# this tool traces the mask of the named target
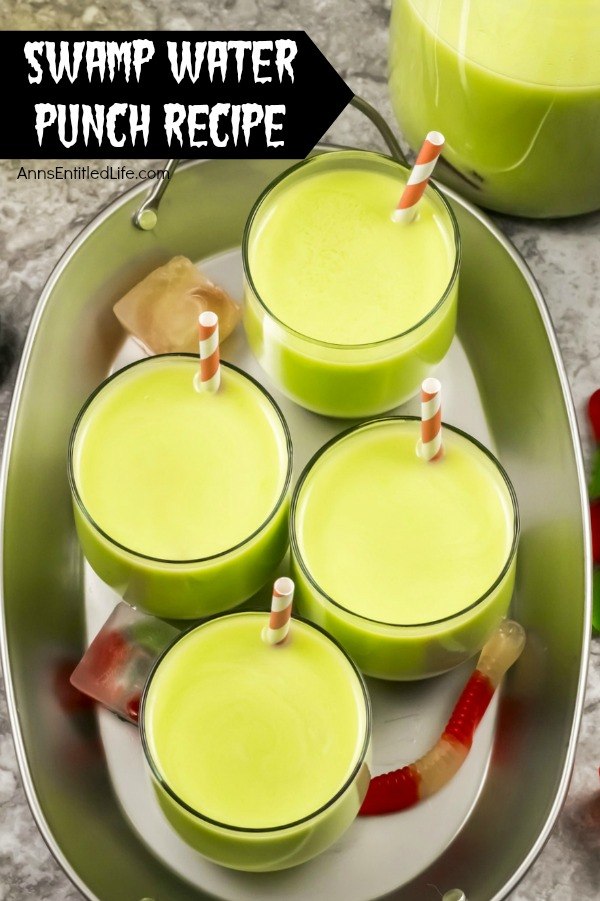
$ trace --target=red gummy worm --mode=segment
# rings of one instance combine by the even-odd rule
[[[474,733],[488,706],[494,693],[494,688],[487,676],[476,669],[466,684],[455,706],[451,716],[447,724],[442,737],[454,739],[467,748],[471,747]]]
[[[591,396],[588,403],[588,415],[591,427],[595,437],[596,443],[600,444],[600,389],[597,389]]]
[[[410,766],[406,766],[400,769],[380,775],[371,779],[365,798],[359,812],[359,816],[370,816],[396,812],[406,809],[416,804],[419,799],[419,788],[420,778],[417,771]]]
[[[88,652],[91,670],[95,674],[103,678],[120,664],[126,653],[128,646],[122,634],[117,630],[112,630],[107,633],[99,633],[90,646]]]
[[[590,502],[590,518],[592,542],[592,552],[594,565],[598,566],[600,563],[600,499],[596,498]]]
[[[421,778],[417,763],[371,778],[365,798],[359,812],[360,816],[370,816],[402,811],[416,804],[420,797],[420,788]],[[470,748],[474,733],[488,706],[495,690],[488,677],[476,669],[465,686],[456,704],[440,740],[456,741],[466,748]]]
[[[137,723],[139,718],[139,712],[141,700],[140,694],[137,694],[128,700],[126,707],[127,714],[133,721]]]

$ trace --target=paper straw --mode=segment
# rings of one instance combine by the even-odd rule
[[[278,645],[285,641],[289,633],[295,583],[290,578],[281,577],[274,582],[270,615],[268,626],[263,629],[262,638],[267,644]]]
[[[443,455],[441,407],[441,385],[438,379],[428,378],[423,381],[421,388],[421,437],[417,446],[417,453],[423,459],[429,462],[439,460]]]
[[[194,381],[196,390],[215,392],[219,389],[221,376],[219,349],[219,322],[217,314],[211,311],[203,311],[199,317],[199,345],[200,367]]]
[[[393,221],[397,222],[408,223],[413,221],[417,212],[417,206],[426,188],[437,161],[442,151],[445,141],[444,137],[440,132],[430,131],[427,136],[420,150],[396,209],[392,215]]]

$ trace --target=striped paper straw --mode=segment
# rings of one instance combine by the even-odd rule
[[[284,642],[289,633],[295,583],[289,578],[281,577],[274,582],[269,625],[263,629],[262,638],[267,644],[278,645]]]
[[[443,455],[441,407],[441,385],[438,379],[428,378],[423,381],[421,388],[421,437],[418,444],[417,452],[420,457],[427,461],[435,461],[440,459]]]
[[[417,212],[417,206],[426,188],[434,168],[443,148],[445,141],[444,137],[440,132],[430,131],[427,136],[420,150],[396,209],[392,215],[393,221],[407,223],[413,221]]]
[[[219,322],[217,314],[211,311],[203,311],[199,317],[199,343],[200,367],[194,382],[196,390],[216,392],[219,388],[221,378],[219,348]]]

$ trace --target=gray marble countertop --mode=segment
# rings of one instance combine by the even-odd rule
[[[218,5],[207,0],[94,0],[88,6],[69,0],[5,0],[0,6],[0,28],[136,28],[159,29],[247,28],[305,28],[352,87],[392,120],[385,75],[389,5],[381,0],[223,0]],[[0,162],[0,313],[5,339],[11,344],[14,362],[0,387],[0,437],[4,435],[16,366],[31,316],[42,287],[55,262],[78,232],[103,206],[131,184],[112,181],[17,181],[17,161]],[[524,256],[539,283],[550,310],[570,380],[587,461],[591,448],[584,407],[589,394],[600,385],[600,253],[600,213],[568,221],[522,221],[498,216],[498,223]],[[568,798],[548,845],[512,897],[517,901],[538,901],[560,898],[564,901],[596,901],[600,884],[600,714],[600,638],[593,639],[586,703],[574,773]],[[20,783],[3,692],[0,685],[0,901],[74,901],[81,898],[50,855],[34,823]],[[329,137],[345,143],[369,144],[374,138],[352,110],[342,116]],[[133,169],[149,161],[130,161]]]

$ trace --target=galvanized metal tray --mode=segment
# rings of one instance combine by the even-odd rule
[[[362,901],[378,897],[423,901],[458,885],[470,901],[504,898],[532,862],[547,837],[566,792],[581,711],[588,646],[590,603],[586,499],[578,437],[565,375],[544,302],[523,261],[484,215],[448,190],[462,232],[464,252],[457,340],[442,368],[448,389],[444,416],[493,446],[508,470],[518,494],[523,524],[514,615],[530,630],[527,652],[508,680],[499,708],[486,718],[464,771],[439,796],[405,815],[355,824],[344,839],[318,860],[287,873],[254,876],[230,873],[203,861],[178,842],[161,820],[141,771],[136,730],[103,713],[99,720],[61,705],[56,679],[62,661],[75,660],[116,599],[83,564],[72,522],[65,461],[69,430],[80,404],[109,370],[132,354],[112,313],[112,303],[149,270],[180,252],[199,262],[234,293],[241,289],[238,248],[246,216],[259,191],[288,164],[281,161],[211,162],[190,162],[178,170],[162,200],[156,229],[145,233],[132,226],[143,189],[130,192],[108,207],[77,239],[51,276],[36,311],[23,357],[9,423],[3,468],[4,592],[3,661],[18,755],[28,797],[41,831],[64,869],[87,897],[107,901],[142,899],[170,901],[213,896],[239,901],[253,897]],[[424,684],[402,687],[371,683],[376,712],[375,763],[378,770],[412,760],[437,735],[465,673],[459,671]],[[280,399],[295,441],[296,468],[341,425],[315,417]],[[270,387],[237,332],[224,348],[224,356],[247,367]]]

